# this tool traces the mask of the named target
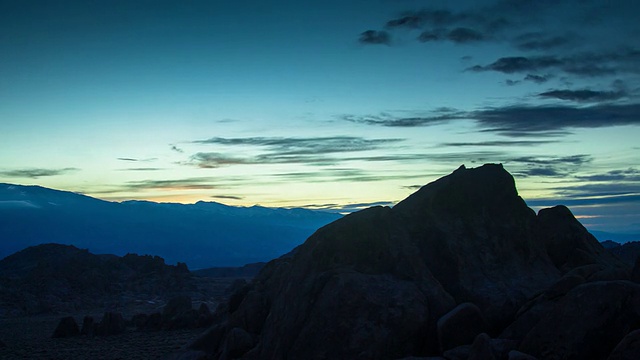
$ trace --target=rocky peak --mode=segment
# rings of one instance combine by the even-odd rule
[[[451,174],[426,185],[393,208],[375,207],[349,215],[318,230],[293,254],[268,263],[252,283],[235,293],[228,304],[217,311],[218,323],[192,347],[206,351],[216,359],[237,358],[251,359],[318,358],[380,359],[430,355],[440,353],[436,323],[459,304],[469,303],[478,309],[479,316],[486,320],[489,334],[497,334],[511,322],[522,305],[560,279],[561,274],[575,264],[549,252],[578,245],[581,251],[602,264],[612,264],[592,242],[570,213],[560,208],[536,215],[518,195],[513,177],[500,165],[490,164],[473,169],[462,166]]]

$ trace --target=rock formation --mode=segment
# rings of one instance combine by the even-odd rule
[[[607,336],[605,347],[588,349],[608,354],[628,332],[636,327],[636,284],[627,281],[591,282],[598,279],[628,278],[628,267],[605,251],[565,207],[557,207],[535,214],[518,195],[513,178],[501,165],[490,164],[474,169],[460,168],[451,174],[427,185],[392,208],[376,207],[351,214],[320,229],[290,255],[269,262],[252,282],[237,289],[227,303],[217,309],[212,327],[191,346],[186,356],[205,353],[213,359],[388,359],[433,356],[446,351],[476,356],[500,354],[511,357],[534,355],[542,358],[547,348],[562,351],[552,339],[544,336],[544,328],[553,327],[556,335],[571,331],[558,321],[572,321],[574,314],[563,317],[580,294],[593,297],[594,306],[607,309],[607,313],[590,321],[584,319],[585,331],[573,333],[572,342],[593,341],[591,329],[620,327]],[[452,323],[455,314],[455,321],[480,322],[472,333],[458,337],[451,336],[451,327],[446,328],[447,338],[438,339],[438,322],[442,338],[444,326]],[[610,289],[627,300],[616,301],[595,296],[599,288]],[[516,327],[506,332],[509,336],[497,337],[510,326]],[[458,311],[445,315],[462,303]],[[441,348],[462,345],[450,350]],[[487,332],[474,339],[478,332]]]

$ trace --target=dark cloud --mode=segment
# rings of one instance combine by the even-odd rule
[[[540,50],[549,50],[554,49],[568,45],[571,41],[569,36],[549,35],[538,32],[533,33],[528,33],[517,36],[514,40],[514,44],[518,49],[527,51]]]
[[[518,146],[534,146],[545,145],[551,143],[556,143],[559,141],[549,140],[521,140],[519,141],[494,141],[472,142],[455,142],[441,143],[436,146],[439,147],[495,147]]]
[[[36,179],[42,177],[47,177],[54,176],[63,175],[81,170],[77,168],[68,167],[70,168],[55,169],[33,168],[24,169],[10,170],[0,171],[0,176],[3,176],[13,178],[29,178]]]
[[[385,31],[368,30],[361,33],[358,41],[362,44],[373,45],[391,45],[391,38],[389,33]]]
[[[438,125],[462,119],[473,120],[482,132],[492,132],[511,137],[534,136],[558,136],[567,135],[571,129],[586,128],[595,128],[626,125],[640,125],[640,104],[608,104],[604,103],[585,107],[563,106],[544,106],[518,105],[490,108],[466,112],[451,109],[448,114],[430,116],[426,117],[412,117],[408,118],[386,114],[375,116],[343,116],[344,120],[358,123],[391,127],[418,127]]]
[[[605,206],[615,204],[619,204],[640,203],[640,194],[629,194],[627,195],[612,195],[600,196],[595,198],[590,196],[580,197],[568,197],[566,196],[561,198],[547,199],[538,199],[528,200],[527,204],[532,207],[548,207],[557,205],[560,203],[566,206],[572,207],[573,206]],[[635,207],[630,211],[635,211]]]
[[[483,34],[475,30],[468,28],[460,27],[454,29],[448,33],[447,38],[449,40],[456,43],[464,43],[475,42],[483,40],[485,37]]]
[[[345,136],[337,136],[333,137],[301,138],[266,137],[234,138],[223,138],[217,137],[193,142],[200,144],[221,145],[231,147],[257,147],[260,154],[239,156],[216,152],[199,152],[190,157],[191,163],[203,168],[215,168],[228,165],[269,164],[302,164],[318,166],[334,165],[342,161],[360,160],[383,161],[374,157],[365,157],[351,158],[337,155],[342,154],[375,150],[403,141],[402,139],[367,139],[359,137]],[[234,154],[239,153],[235,149]]]
[[[616,100],[626,97],[628,94],[624,91],[597,91],[585,89],[580,90],[552,90],[538,94],[537,96],[544,98],[550,98],[580,102],[598,102]]]
[[[592,156],[584,154],[576,155],[558,157],[542,157],[528,156],[511,158],[509,161],[530,164],[547,166],[554,165],[562,164],[583,165],[592,161]]]
[[[280,155],[308,155],[334,153],[353,152],[373,150],[378,149],[382,146],[403,141],[403,139],[392,138],[378,139],[366,139],[361,137],[345,136],[335,136],[333,137],[314,137],[310,138],[280,137],[259,137],[237,138],[226,138],[216,137],[204,140],[195,141],[194,143],[203,144],[212,144],[234,146],[253,146],[265,148],[271,152]]]
[[[504,161],[508,165],[513,167],[512,173],[516,176],[524,177],[539,176],[548,178],[555,177],[561,177],[565,178],[581,168],[585,165],[591,163],[594,159],[589,155],[579,154],[577,155],[553,157],[535,156],[513,157],[509,158]]]
[[[440,32],[433,31],[429,30],[430,31],[423,31],[418,37],[419,42],[423,42],[438,41],[443,39],[443,34]]]
[[[440,9],[434,9],[432,10],[408,11],[399,17],[388,21],[385,26],[388,29],[404,28],[411,29],[419,29],[428,26],[442,27],[452,25],[470,18],[470,14],[464,13],[454,13],[448,10]]]
[[[585,128],[595,128],[626,125],[640,125],[640,104],[600,104],[587,107],[557,106],[537,106],[519,105],[485,109],[471,112],[469,118],[474,119],[483,131],[494,132],[509,136],[549,135],[561,135],[570,129]]]
[[[390,127],[408,127],[431,126],[447,123],[453,120],[465,119],[468,114],[464,112],[454,109],[437,109],[428,116],[414,117],[397,117],[387,113],[382,113],[378,115],[360,116],[349,115],[343,116],[344,120],[356,123],[371,125],[378,125]]]
[[[239,200],[241,200],[245,198],[240,196],[226,195],[214,195],[210,197],[212,198],[219,199]]]
[[[633,168],[621,170],[612,170],[603,174],[585,175],[576,177],[580,180],[592,182],[599,182],[616,181],[614,182],[628,181],[640,183],[640,170]]]
[[[213,152],[199,152],[191,156],[190,160],[194,163],[201,168],[217,168],[222,166],[233,165],[249,164],[257,162],[245,158],[235,157],[224,154]]]
[[[509,86],[514,86],[522,82],[518,80],[515,80],[507,79],[505,82],[506,85]]]
[[[170,146],[171,150],[179,153],[184,153],[184,150],[176,146],[177,145],[170,144]]]
[[[524,56],[502,57],[490,64],[486,65],[474,65],[466,70],[476,72],[494,71],[507,74],[520,73],[528,73],[542,71],[559,71],[567,74],[594,77],[627,73],[640,73],[640,51],[632,48],[627,48],[614,51],[595,53],[582,53],[569,56],[546,55],[536,56]]]
[[[157,160],[157,158],[152,158],[142,159],[126,157],[120,157],[116,160],[131,162],[152,162]]]
[[[476,65],[467,69],[467,70],[476,72],[495,71],[508,74],[524,72],[544,70],[562,65],[562,61],[552,56],[544,56],[530,57],[519,56],[515,57],[503,57],[488,65],[483,66],[479,65]]]
[[[209,190],[218,189],[222,187],[216,183],[216,179],[210,178],[188,178],[184,179],[164,180],[153,180],[131,181],[110,192],[131,191],[156,190]]]
[[[147,167],[141,167],[137,168],[130,168],[122,169],[119,171],[157,171],[164,170],[163,168]]]
[[[523,81],[528,81],[540,84],[547,82],[553,76],[548,75],[542,76],[544,75],[527,74]]]

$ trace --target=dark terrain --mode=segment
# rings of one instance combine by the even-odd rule
[[[441,359],[640,359],[640,296],[639,272],[608,251],[580,224],[566,207],[560,206],[533,212],[518,195],[513,177],[500,166],[491,164],[473,169],[460,168],[450,175],[428,184],[393,208],[376,207],[351,214],[320,229],[290,256],[270,261],[249,285],[237,290],[216,312],[214,325],[175,359],[425,359],[430,356]]]
[[[206,269],[211,274],[227,274],[217,277],[196,275],[180,262],[177,266],[168,265],[158,256],[128,254],[122,257],[111,255],[96,255],[73,246],[54,244],[43,244],[23,250],[0,261],[0,359],[157,359],[176,351],[201,334],[207,324],[179,323],[166,319],[152,326],[131,321],[134,316],[145,317],[155,313],[166,317],[166,306],[176,299],[190,299],[194,310],[204,306],[212,310],[229,296],[228,288],[243,284],[255,274],[255,268]],[[62,317],[72,316],[80,329],[85,316],[91,316],[98,325],[106,312],[122,315],[128,322],[119,332],[103,336],[98,331],[93,335],[72,336],[61,338],[51,338]]]
[[[640,359],[640,264],[637,260],[637,244],[598,243],[564,205],[533,212],[518,195],[513,177],[498,164],[471,169],[462,168],[426,186],[392,208],[375,207],[352,214],[319,229],[305,243],[271,262],[190,272],[185,264],[166,265],[163,258],[130,254],[124,256],[98,255],[70,246],[48,244],[26,249],[0,261],[0,292],[3,317],[0,321],[0,358],[85,359],[433,359],[462,360],[571,359]],[[107,335],[115,323],[120,330]],[[87,328],[85,314],[93,317]],[[63,338],[50,338],[54,332]]]

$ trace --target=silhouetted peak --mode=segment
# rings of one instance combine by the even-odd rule
[[[486,164],[476,168],[467,168],[463,165],[452,173],[426,185],[395,206],[393,210],[406,215],[415,214],[438,209],[442,211],[447,209],[457,212],[466,212],[488,207],[498,207],[504,209],[509,209],[514,207],[523,208],[524,203],[518,195],[513,177],[505,170],[501,164]]]

